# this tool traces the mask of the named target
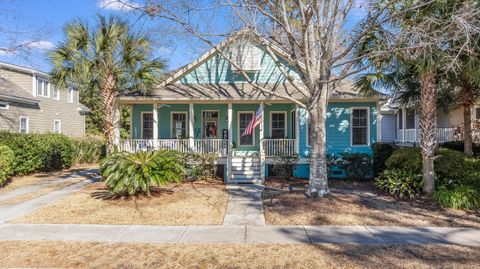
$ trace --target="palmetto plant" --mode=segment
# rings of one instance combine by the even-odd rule
[[[165,150],[162,151],[130,153],[122,152],[116,152],[111,154],[101,163],[102,179],[106,184],[111,194],[118,196],[125,195],[129,196],[136,195],[142,195],[151,196],[151,186],[161,186],[173,182],[180,182],[182,178],[184,169],[180,163],[176,152]]]
[[[117,93],[128,90],[146,92],[156,80],[159,71],[165,65],[158,59],[152,58],[151,54],[150,41],[145,35],[133,32],[127,23],[118,18],[113,17],[107,18],[98,15],[96,27],[91,27],[85,22],[78,20],[68,24],[65,28],[66,39],[50,53],[50,58],[53,68],[50,73],[51,78],[53,83],[61,87],[66,87],[68,83],[73,83],[87,90],[99,90],[101,98],[101,105],[103,113],[103,129],[106,137],[107,151],[112,152],[114,138],[115,102],[114,98]]]

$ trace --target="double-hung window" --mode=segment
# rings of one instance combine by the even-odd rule
[[[239,133],[238,144],[241,145],[254,145],[254,137],[255,129],[253,130],[251,134],[243,136],[242,135],[252,119],[254,115],[254,112],[239,112],[238,117]]]
[[[20,119],[19,129],[20,133],[28,133],[29,131],[29,118],[24,116],[21,116]]]
[[[53,90],[53,99],[58,100],[60,100],[60,92],[59,88],[55,87]]]
[[[187,136],[186,127],[186,123],[187,113],[185,112],[172,112],[171,115],[171,122],[172,126],[171,127],[172,133],[171,137],[179,139],[184,138]]]
[[[54,120],[53,132],[57,134],[60,134],[61,132],[61,121],[59,120]]]
[[[36,83],[37,81],[37,86],[36,84],[37,90],[37,96],[48,97],[49,97],[49,89],[50,85],[47,81],[43,79],[37,78]]]
[[[478,108],[475,108],[475,118],[476,120],[480,120],[480,107],[476,107]]]
[[[152,139],[153,137],[153,113],[149,112],[143,112],[142,115],[142,123],[141,121],[142,127],[141,126],[142,131],[142,139]]]
[[[72,86],[68,86],[67,91],[67,102],[72,103],[73,103],[73,96],[74,90]]]
[[[368,145],[368,132],[369,134],[368,125],[368,108],[353,108],[351,115],[351,142],[353,146]]]
[[[282,139],[286,137],[286,114],[283,112],[272,112],[271,115],[271,138],[274,139]]]

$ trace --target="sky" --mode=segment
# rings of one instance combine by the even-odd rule
[[[64,38],[63,29],[67,22],[80,18],[94,23],[97,14],[107,15],[116,15],[126,19],[135,27],[153,35],[158,32],[158,23],[148,18],[142,17],[128,8],[109,2],[112,0],[0,0],[0,47],[8,47],[12,44],[28,43],[28,49],[13,53],[0,52],[0,61],[28,67],[48,72],[50,68],[47,55],[50,50]],[[164,38],[160,36],[153,36],[154,42],[154,55],[167,61],[167,70],[175,69],[195,59],[199,52],[191,47],[191,43],[180,39]]]

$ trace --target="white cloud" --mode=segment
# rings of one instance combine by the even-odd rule
[[[26,46],[33,49],[42,50],[50,50],[54,48],[56,46],[52,42],[44,40],[40,40],[38,41],[34,41],[27,44]]]
[[[118,10],[123,11],[130,10],[136,7],[139,7],[139,5],[129,0],[97,0],[97,5],[99,8],[113,10]]]

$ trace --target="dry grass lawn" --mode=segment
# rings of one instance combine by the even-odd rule
[[[222,225],[228,199],[228,193],[223,184],[219,183],[197,183],[193,184],[187,183],[176,186],[166,186],[173,192],[163,192],[150,198],[126,199],[105,199],[107,192],[103,183],[98,182],[91,185],[78,192],[45,207],[39,209],[11,222],[42,223],[102,224],[137,224],[160,225]]]
[[[151,244],[99,243],[21,241],[2,241],[0,245],[0,267],[71,268],[433,268],[479,268],[480,260],[478,255],[480,248],[448,245],[392,245],[388,246],[376,245],[363,246],[357,245],[329,245],[271,244],[244,245],[234,244],[187,245],[175,244],[163,244],[155,245]]]
[[[272,225],[361,225],[384,226],[415,226],[419,227],[434,226],[440,226],[451,227],[460,226],[480,228],[480,212],[466,212],[458,210],[445,209],[424,198],[416,199],[412,201],[395,199],[378,191],[372,183],[352,182],[346,182],[334,179],[330,184],[332,189],[331,194],[322,199],[314,200],[307,200],[302,190],[282,194],[272,199],[264,199],[264,207],[266,222]],[[266,181],[267,186],[278,188],[285,187],[286,183],[278,180]]]
[[[78,165],[66,170],[60,171],[40,173],[37,173],[29,175],[20,176],[16,176],[9,180],[5,186],[0,187],[0,194],[14,190],[18,188],[54,181],[61,177],[67,177],[83,169],[90,169],[97,168],[99,164],[81,164],[83,165]]]

